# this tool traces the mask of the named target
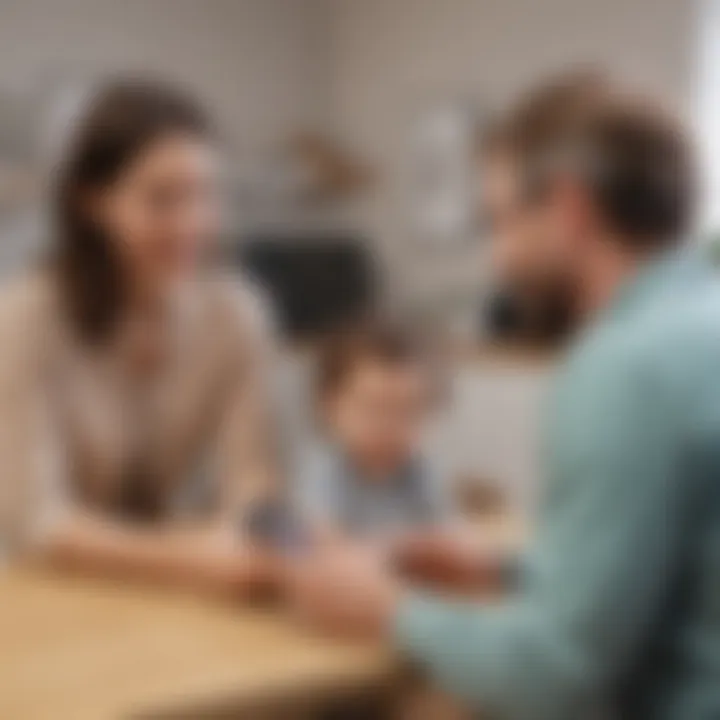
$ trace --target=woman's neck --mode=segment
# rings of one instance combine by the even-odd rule
[[[144,282],[136,282],[129,285],[123,317],[118,327],[117,344],[121,356],[133,372],[145,374],[154,372],[167,361],[179,331],[179,302],[180,288]]]

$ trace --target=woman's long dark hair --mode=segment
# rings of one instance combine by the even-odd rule
[[[59,168],[55,194],[55,219],[58,231],[55,264],[58,274],[61,295],[72,324],[82,340],[90,344],[102,343],[111,335],[122,312],[126,297],[126,280],[116,246],[87,210],[87,198],[111,185],[144,149],[164,135],[178,131],[205,137],[211,134],[210,124],[202,108],[192,99],[176,88],[159,82],[117,80],[106,84],[95,95],[76,129],[66,157]]]

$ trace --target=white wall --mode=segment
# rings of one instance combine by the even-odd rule
[[[230,135],[242,149],[268,146],[297,126],[327,123],[329,107],[329,84],[326,79],[327,57],[326,9],[322,0],[0,0],[0,86],[65,78],[121,69],[148,71],[188,81],[218,112]]]
[[[486,99],[489,106],[501,102],[541,75],[582,62],[598,62],[684,104],[689,96],[695,58],[696,0],[329,0],[332,13],[335,111],[340,131],[349,142],[370,157],[380,170],[377,190],[362,215],[390,258],[404,267],[397,276],[407,275],[407,259],[416,253],[401,246],[407,240],[402,217],[402,169],[407,159],[407,135],[414,117],[422,108],[470,96]]]
[[[468,250],[424,253],[413,244],[404,220],[405,197],[404,170],[408,162],[408,136],[418,112],[438,104],[476,99],[496,107],[542,76],[583,63],[596,64],[667,97],[673,103],[686,107],[691,99],[697,51],[696,0],[329,0],[332,19],[334,111],[339,131],[347,142],[369,158],[378,169],[376,190],[360,210],[360,216],[391,267],[392,284],[420,298],[449,276],[451,286],[476,273],[475,288],[482,273],[482,259]],[[542,373],[480,367],[462,370],[456,377],[456,399],[439,441],[442,452],[458,469],[500,481],[518,506],[531,507],[536,488],[540,406],[547,377]]]
[[[696,0],[0,0],[0,86],[46,77],[65,77],[118,68],[136,68],[179,77],[191,83],[216,109],[240,148],[266,147],[301,125],[334,125],[343,137],[377,164],[380,183],[365,216],[385,247],[394,245],[401,234],[398,176],[408,129],[419,108],[473,94],[492,103],[516,91],[540,73],[579,60],[601,60],[681,100],[686,97],[694,59],[693,28]]]
[[[329,16],[324,0],[0,0],[0,141],[4,154],[10,148],[44,149],[44,160],[52,159],[63,142],[69,113],[77,109],[73,90],[83,91],[90,81],[115,72],[146,73],[185,82],[214,113],[226,139],[232,171],[247,174],[259,168],[290,134],[299,130],[329,127],[331,123],[328,22]],[[22,267],[45,237],[41,217],[30,207],[0,209],[0,277]],[[251,213],[234,203],[233,208],[245,220]]]

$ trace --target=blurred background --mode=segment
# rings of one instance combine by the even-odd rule
[[[62,147],[64,133],[90,83],[107,74],[126,72],[155,75],[186,83],[217,114],[226,141],[232,214],[223,238],[229,268],[246,268],[263,281],[275,301],[286,347],[285,394],[294,416],[292,432],[301,434],[309,422],[307,349],[319,336],[382,303],[446,328],[453,338],[452,374],[456,392],[438,431],[437,446],[456,477],[471,486],[500,487],[518,508],[530,507],[534,496],[537,405],[553,366],[552,340],[513,319],[492,280],[475,200],[480,179],[475,148],[492,110],[542,76],[583,65],[596,65],[657,92],[691,118],[704,145],[709,189],[720,187],[720,2],[687,0],[240,0],[0,0],[0,274],[7,276],[35,256],[43,244],[43,195],[47,170]],[[705,236],[712,238],[720,211],[709,202],[704,211]]]

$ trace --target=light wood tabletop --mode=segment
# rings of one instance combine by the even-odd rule
[[[336,700],[393,693],[402,678],[402,665],[389,648],[323,639],[303,630],[279,609],[254,608],[144,587],[55,574],[47,570],[20,567],[0,570],[0,720],[117,720],[127,718],[153,718],[207,720],[214,718],[313,718],[315,709]],[[526,523],[503,514],[473,522],[481,546],[516,549],[525,545]]]
[[[258,707],[302,707],[302,703],[330,700],[345,693],[380,690],[397,676],[399,664],[387,649],[354,644],[341,644],[311,636],[295,626],[279,612],[213,603],[207,600],[48,574],[39,571],[9,569],[0,576],[0,718],[19,720],[107,720],[134,717],[259,717]]]

